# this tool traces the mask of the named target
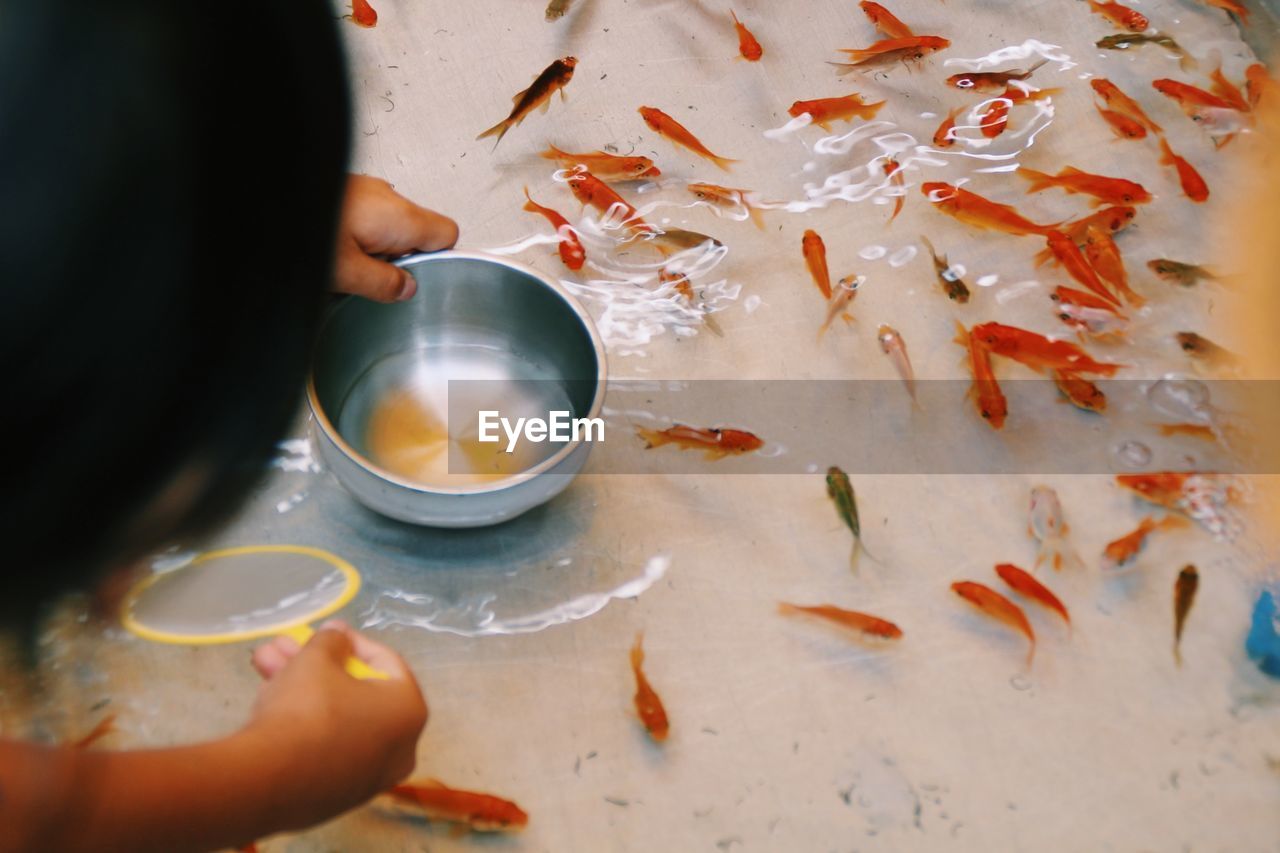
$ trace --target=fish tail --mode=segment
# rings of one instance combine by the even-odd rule
[[[630,651],[630,661],[633,669],[639,670],[643,663],[645,658],[643,647],[643,641],[644,635],[643,631],[638,631],[635,642]]]
[[[554,160],[558,160],[568,155],[552,144],[548,143],[546,151],[540,152],[540,156],[545,159]]]
[[[1034,256],[1035,265],[1038,267],[1042,266],[1049,262],[1053,259],[1052,251],[1048,249],[1043,249]]]
[[[647,429],[637,427],[637,435],[641,438],[646,441],[646,449],[660,447],[670,442],[670,439],[660,431]]]
[[[496,135],[495,148],[509,130],[513,126],[513,122],[509,119],[505,119],[479,135],[475,139],[480,140]]]
[[[743,203],[747,210],[749,217],[759,230],[765,230],[765,224],[762,212],[758,208],[744,200]]]
[[[740,161],[734,159],[712,155],[710,159],[721,169],[725,171],[731,171],[730,164],[736,163]]]
[[[529,192],[527,186],[523,186],[523,191],[527,201],[523,208],[525,210],[531,212],[538,212],[539,206],[533,201]]]
[[[1046,58],[1042,58],[1028,69],[1025,76],[1028,78],[1037,70],[1047,64],[1049,60]]]
[[[1024,167],[1017,168],[1018,175],[1031,182],[1031,184],[1027,191],[1028,194],[1051,188],[1055,185],[1056,181],[1054,176]]]
[[[791,615],[798,614],[802,612],[801,608],[793,604],[786,602],[778,602],[778,612],[781,614]]]
[[[858,113],[859,117],[864,120],[869,121],[875,118],[879,112],[887,102],[881,101],[869,104],[865,104]]]

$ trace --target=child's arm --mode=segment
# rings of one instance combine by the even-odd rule
[[[401,658],[385,648],[341,626],[321,631],[300,653],[285,640],[267,647],[275,663],[258,667],[268,676],[249,725],[223,740],[188,747],[120,752],[50,748],[0,741],[0,851],[90,850],[179,851],[233,847],[276,832],[310,826],[352,808],[405,777],[412,770],[417,739],[427,717],[421,692]],[[352,653],[393,677],[384,681],[356,681],[345,673],[345,661]]]

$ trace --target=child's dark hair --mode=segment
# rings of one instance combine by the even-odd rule
[[[330,277],[349,141],[347,87],[334,17],[323,0],[263,0],[232,6],[157,0],[0,2],[0,220],[0,349],[3,353],[4,472],[0,511],[0,629],[29,637],[48,603],[167,542],[210,528],[234,510],[264,471],[274,446],[296,416],[311,338]]]

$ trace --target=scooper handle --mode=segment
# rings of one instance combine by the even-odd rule
[[[348,674],[359,680],[387,680],[391,677],[386,673],[371,666],[358,658],[352,656],[345,661],[345,669]],[[303,647],[316,633],[310,626],[303,624],[282,631],[281,635],[289,637]]]

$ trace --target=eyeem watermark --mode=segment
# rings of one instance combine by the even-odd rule
[[[480,410],[478,414],[478,440],[483,443],[499,443],[503,439],[498,433],[499,427],[506,438],[506,453],[513,453],[517,444],[521,439],[535,443],[547,441],[562,443],[581,441],[595,442],[604,441],[604,420],[600,418],[573,418],[571,412],[559,410],[549,412],[549,419],[517,417],[514,424],[495,410]]]

